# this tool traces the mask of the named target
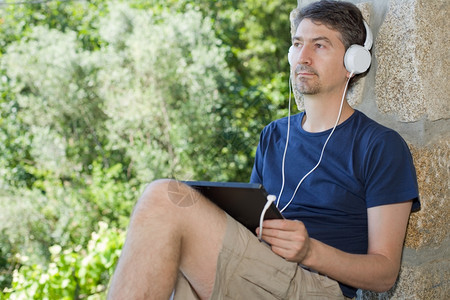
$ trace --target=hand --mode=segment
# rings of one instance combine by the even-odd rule
[[[301,221],[289,220],[281,220],[278,219],[274,220],[266,220],[263,224],[262,239],[271,245],[272,251],[289,261],[300,263],[310,254],[311,248],[310,239],[307,231],[304,225]],[[257,234],[259,234],[259,226],[256,230]]]

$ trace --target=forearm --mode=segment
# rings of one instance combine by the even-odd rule
[[[314,239],[310,239],[310,250],[308,254],[301,263],[302,264],[316,271],[345,284],[358,288],[379,292],[388,291],[393,285],[398,275],[400,260],[394,261],[381,254],[370,254],[364,255],[350,254],[339,250]]]
[[[309,237],[305,226],[301,221],[289,220],[266,220],[263,224],[263,239],[272,246],[272,251],[290,261],[295,261],[345,284],[358,288],[379,292],[389,290],[395,282],[399,271],[402,251],[408,219],[411,208],[411,201],[368,208],[368,254],[363,255],[349,254]]]

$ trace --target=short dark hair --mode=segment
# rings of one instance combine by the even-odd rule
[[[308,19],[315,23],[324,25],[333,30],[338,31],[341,35],[341,40],[344,45],[346,50],[353,44],[364,45],[366,37],[366,30],[364,24],[364,19],[360,10],[352,3],[342,1],[320,0],[322,1],[314,2],[300,9],[295,9],[291,14],[291,23],[292,35],[294,35],[299,25],[303,19]],[[354,76],[351,81],[351,84],[355,82],[367,73],[367,70],[365,73]]]

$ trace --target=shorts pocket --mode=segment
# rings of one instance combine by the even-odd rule
[[[249,243],[243,258],[240,262],[230,280],[226,293],[227,297],[234,299],[243,299],[247,300],[256,299],[287,299],[289,295],[291,285],[298,269],[297,263],[289,262],[272,252],[270,248],[257,241]]]

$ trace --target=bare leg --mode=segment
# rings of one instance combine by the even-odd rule
[[[218,208],[208,200],[188,187],[177,182],[169,180],[161,180],[153,183],[148,186],[139,200],[132,215],[125,244],[109,290],[108,299],[168,299],[173,289],[179,269],[185,275],[201,299],[208,299],[211,294],[214,283],[218,256],[226,229],[226,217],[223,211]]]

